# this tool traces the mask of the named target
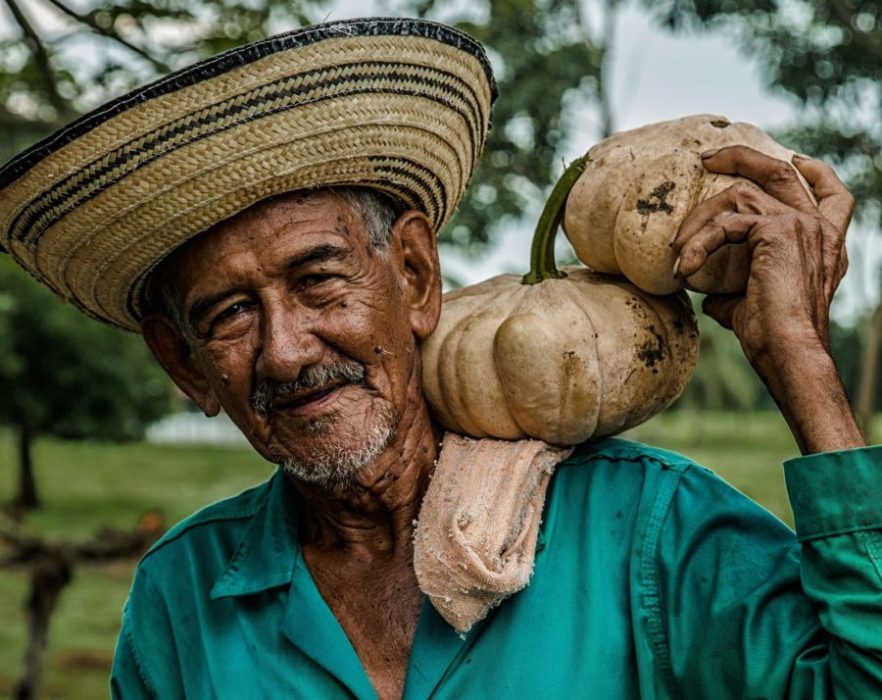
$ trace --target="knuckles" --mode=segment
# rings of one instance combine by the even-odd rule
[[[799,183],[796,171],[793,166],[786,162],[781,160],[776,160],[768,166],[768,174],[766,182],[770,185]]]
[[[736,211],[748,211],[755,214],[759,209],[759,198],[760,190],[756,185],[748,181],[738,181],[729,188],[728,192],[735,206]]]

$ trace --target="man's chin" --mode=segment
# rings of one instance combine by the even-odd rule
[[[311,434],[293,442],[290,450],[286,450],[275,459],[290,478],[330,490],[353,487],[356,483],[359,473],[381,455],[394,438],[396,424],[391,415],[383,413],[374,420],[372,425],[359,434],[333,435],[323,433],[332,431],[333,425],[318,419],[307,427],[307,432]],[[314,439],[316,444],[310,445]]]

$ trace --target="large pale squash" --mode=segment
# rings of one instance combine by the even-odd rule
[[[531,273],[526,276],[504,275],[446,294],[438,328],[423,346],[423,388],[436,418],[448,429],[475,437],[514,439],[529,437],[560,445],[574,445],[591,437],[615,433],[642,422],[670,404],[681,393],[695,365],[697,354],[697,331],[692,307],[685,292],[667,297],[655,297],[622,280],[573,266],[560,273],[554,266],[552,243],[567,193],[584,166],[584,160],[572,165],[552,194],[534,238]]]
[[[595,271],[622,274],[643,290],[656,294],[668,294],[682,289],[685,282],[673,276],[674,254],[669,244],[688,212],[697,204],[729,187],[736,181],[734,177],[709,173],[702,167],[700,154],[709,150],[737,144],[749,146],[774,157],[789,162],[793,154],[759,129],[747,123],[733,123],[724,117],[712,115],[697,115],[651,125],[613,135],[589,149],[587,169],[573,188],[566,206],[564,229],[579,259]],[[695,290],[710,293],[738,292],[744,288],[749,267],[749,254],[744,244],[725,246],[711,256],[701,270],[687,279],[684,285]]]

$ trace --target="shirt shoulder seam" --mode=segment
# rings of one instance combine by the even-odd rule
[[[601,460],[615,462],[645,463],[650,462],[658,466],[663,470],[670,470],[678,472],[685,472],[699,465],[687,457],[670,451],[618,438],[610,438],[596,445],[579,446],[593,451],[586,454],[579,449],[559,466],[579,466],[588,463]]]
[[[207,507],[202,511],[198,512],[175,526],[149,548],[142,558],[142,562],[166,546],[180,539],[196,528],[201,526],[219,522],[238,520],[246,520],[254,517],[264,505],[265,496],[258,499],[247,508],[226,509],[223,502]]]

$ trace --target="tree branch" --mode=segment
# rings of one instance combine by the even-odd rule
[[[849,0],[830,0],[829,4],[836,16],[844,26],[852,32],[855,42],[877,59],[882,60],[882,40],[880,40],[879,35],[863,31],[856,26],[854,20],[856,11]]]
[[[159,73],[167,73],[172,70],[169,65],[153,56],[149,52],[125,39],[115,32],[102,27],[92,19],[86,15],[82,15],[65,5],[59,0],[45,0],[51,5],[64,14],[79,23],[84,25],[93,31],[116,42],[150,62]]]
[[[16,22],[24,33],[26,43],[30,44],[37,66],[43,78],[44,85],[47,91],[50,102],[60,117],[71,115],[73,111],[70,105],[58,91],[54,72],[50,64],[49,55],[42,41],[34,28],[15,0],[7,0],[7,4]]]

